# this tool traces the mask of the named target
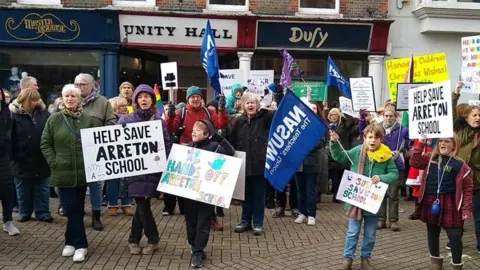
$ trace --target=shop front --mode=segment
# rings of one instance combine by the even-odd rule
[[[9,91],[15,91],[22,77],[31,76],[37,78],[41,93],[46,101],[51,102],[59,95],[64,84],[73,83],[76,75],[80,73],[89,73],[97,80],[100,90],[106,96],[110,97],[118,94],[119,70],[119,49],[118,12],[109,10],[92,10],[0,9],[0,86]]]
[[[201,87],[207,100],[213,98],[213,91],[208,85],[208,81],[200,59],[200,50],[207,21],[207,18],[200,15],[178,14],[163,15],[147,13],[129,12],[124,11],[119,17],[121,41],[120,72],[121,81],[129,81],[135,85],[142,83],[161,85],[162,80],[161,75],[160,64],[167,62],[177,62],[178,89],[176,99],[178,101],[185,101],[185,90],[192,85]],[[238,24],[237,20],[220,17],[209,17],[216,41],[221,69],[238,68],[237,43]],[[166,101],[169,93],[163,88],[162,99]]]
[[[278,20],[269,18],[258,18],[255,24],[248,24],[247,27],[256,32],[256,39],[244,42],[245,47],[238,49],[243,51],[244,59],[246,63],[251,56],[251,67],[255,70],[274,70],[276,81],[280,78],[283,65],[283,58],[277,49],[284,48],[295,58],[300,67],[304,72],[304,80],[320,86],[325,80],[326,72],[326,62],[329,55],[333,59],[346,78],[368,76],[373,76],[376,89],[376,94],[380,95],[382,91],[383,65],[383,58],[386,53],[388,34],[391,21],[367,21],[363,20],[325,21],[290,20],[283,18]],[[335,88],[327,89],[329,102],[338,99],[339,93]],[[255,50],[249,52],[251,46]],[[375,100],[382,101],[380,97]]]

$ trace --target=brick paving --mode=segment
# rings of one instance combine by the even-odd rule
[[[85,217],[89,245],[87,260],[79,264],[74,264],[71,259],[61,257],[66,219],[55,214],[55,220],[53,224],[42,223],[34,220],[27,223],[17,223],[22,235],[15,237],[0,233],[0,269],[161,269],[188,269],[190,262],[190,250],[186,240],[186,232],[183,216],[177,214],[165,218],[161,214],[164,202],[154,200],[153,209],[161,236],[160,248],[153,256],[129,255],[127,244],[131,218],[122,216],[108,217],[104,211],[103,218],[105,230],[101,232],[91,230],[91,214]],[[222,220],[225,230],[221,232],[212,232],[210,241],[206,251],[208,256],[203,269],[341,269],[343,244],[347,224],[342,205],[330,203],[331,197],[325,196],[325,202],[318,205],[316,226],[294,224],[294,218],[288,216],[281,218],[272,218],[273,210],[266,210],[265,227],[265,235],[257,237],[250,233],[236,234],[233,230],[238,221],[241,210],[241,206],[233,206],[225,212],[225,216]],[[428,269],[429,263],[425,225],[418,221],[408,221],[407,216],[413,211],[413,203],[401,201],[401,208],[406,209],[401,215],[402,232],[380,231],[377,235],[377,242],[372,263],[378,269]],[[464,238],[465,269],[480,269],[480,255],[476,251],[473,224],[470,220],[466,225],[466,231]],[[57,210],[58,200],[52,199],[51,208]],[[443,248],[446,243],[446,234],[442,233],[441,244]],[[353,269],[360,269],[359,260],[355,260]],[[442,248],[442,254],[448,256],[448,251]],[[446,269],[450,269],[447,259],[445,265]],[[145,245],[146,239],[143,239],[141,244]]]

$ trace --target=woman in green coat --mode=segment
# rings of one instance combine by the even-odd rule
[[[72,84],[64,85],[62,92],[63,100],[59,107],[59,112],[55,113],[48,119],[42,135],[41,144],[41,150],[51,170],[51,186],[58,187],[61,199],[64,206],[67,210],[67,226],[65,236],[65,246],[61,256],[68,257],[73,256],[73,262],[80,262],[84,261],[87,251],[88,244],[84,226],[84,207],[85,195],[87,187],[81,143],[80,130],[86,128],[91,128],[96,126],[93,118],[82,113],[81,96],[81,91]]]
[[[383,139],[384,133],[383,127],[376,125],[368,125],[364,131],[364,143],[347,151],[343,150],[338,141],[340,136],[335,132],[331,132],[330,139],[330,149],[332,158],[339,163],[346,165],[351,165],[350,170],[351,171],[371,178],[373,184],[380,182],[387,184],[393,184],[398,178],[399,174],[396,166],[392,158],[392,152],[388,147],[381,143]],[[344,254],[345,261],[342,269],[347,270],[351,269],[362,225],[362,219],[364,224],[364,234],[361,252],[361,268],[365,270],[370,270],[374,268],[370,265],[370,260],[375,243],[377,228],[376,226],[379,218],[379,213],[370,213],[357,207],[346,204],[347,215],[349,218],[348,229],[345,241]]]

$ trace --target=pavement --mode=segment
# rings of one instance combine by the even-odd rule
[[[190,248],[186,241],[186,230],[183,217],[179,214],[166,217],[162,217],[163,201],[153,200],[153,212],[157,222],[161,239],[158,250],[152,255],[130,255],[126,246],[131,224],[131,217],[120,216],[108,217],[104,208],[102,218],[106,229],[100,232],[92,231],[90,210],[87,202],[86,230],[89,243],[87,259],[82,263],[75,263],[69,258],[62,258],[61,253],[63,246],[66,218],[57,216],[58,199],[51,199],[51,207],[55,220],[52,224],[32,220],[26,223],[16,223],[22,234],[13,238],[4,233],[0,234],[0,269],[113,269],[117,270],[130,269],[190,269]],[[211,232],[204,269],[341,269],[344,239],[347,228],[347,219],[343,210],[343,205],[331,203],[331,196],[324,196],[325,202],[318,204],[316,226],[295,223],[288,210],[285,218],[272,218],[273,210],[265,210],[265,234],[261,236],[254,236],[250,233],[237,234],[233,230],[240,219],[241,206],[233,206],[225,212],[225,217],[221,219],[224,226],[224,232]],[[404,210],[400,215],[401,232],[393,232],[387,229],[378,232],[372,262],[375,269],[429,269],[429,256],[426,237],[426,227],[421,221],[411,221],[406,218],[413,210],[413,202],[406,202],[402,199],[400,207]],[[477,253],[473,222],[466,221],[466,231],[463,238],[465,269],[480,269],[480,254]],[[447,242],[446,235],[443,231],[441,237],[442,255],[448,257],[448,252],[444,247]],[[450,258],[445,258],[445,269],[452,269],[449,264]],[[354,269],[360,269],[359,258],[354,263]],[[146,239],[142,239],[141,245],[146,245]]]

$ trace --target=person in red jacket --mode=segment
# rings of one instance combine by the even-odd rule
[[[186,96],[187,104],[186,108],[183,108],[176,110],[175,105],[169,103],[165,119],[168,131],[171,134],[180,139],[174,142],[182,144],[188,144],[192,143],[192,133],[194,125],[197,121],[206,120],[210,121],[215,129],[226,129],[229,124],[229,116],[226,110],[226,100],[224,96],[220,96],[218,103],[218,110],[206,108],[206,107],[202,105],[203,98],[201,89],[197,86],[190,86],[187,90]],[[164,215],[168,215],[172,213],[176,203],[175,196],[167,194],[166,193],[164,199],[165,205],[165,209],[162,211]],[[217,218],[213,212],[212,223],[212,228],[217,231],[223,230],[223,226],[219,223]],[[179,207],[181,212],[183,213],[183,200],[179,198]]]

